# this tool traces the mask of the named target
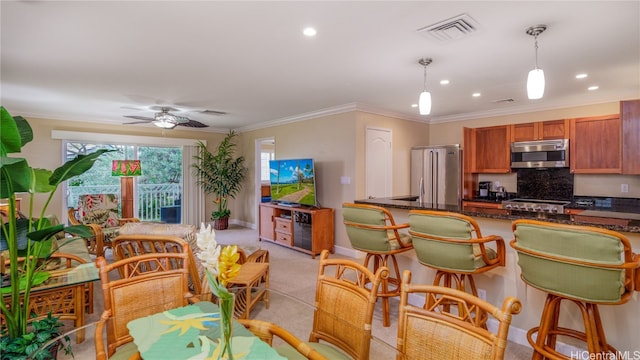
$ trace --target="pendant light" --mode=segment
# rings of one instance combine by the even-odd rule
[[[543,97],[545,85],[545,81],[544,74],[543,70],[538,67],[538,47],[537,38],[542,32],[546,30],[547,26],[545,25],[538,25],[530,27],[525,31],[529,35],[534,36],[535,42],[535,68],[530,71],[528,75],[527,84],[527,93],[529,99],[539,99]]]
[[[424,87],[423,91],[420,95],[419,100],[419,111],[420,115],[429,115],[431,111],[431,94],[427,91],[426,82],[426,67],[432,62],[432,58],[424,58],[419,60],[419,64],[424,66]]]

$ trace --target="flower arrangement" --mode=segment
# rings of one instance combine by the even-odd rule
[[[234,358],[231,349],[232,319],[234,307],[234,300],[233,295],[226,287],[229,281],[236,277],[240,270],[240,266],[238,262],[240,256],[238,252],[237,246],[225,246],[222,250],[215,240],[215,234],[210,225],[205,226],[201,223],[201,227],[197,235],[197,246],[201,251],[197,256],[202,261],[208,281],[204,283],[208,284],[212,292],[218,299],[218,303],[220,310],[221,330],[219,357],[226,356],[230,360]]]

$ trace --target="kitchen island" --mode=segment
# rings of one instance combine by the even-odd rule
[[[483,235],[498,235],[504,239],[507,251],[506,258],[506,266],[474,276],[479,295],[494,305],[500,305],[506,296],[516,296],[523,304],[523,312],[513,317],[512,328],[509,335],[510,340],[527,346],[526,333],[529,329],[539,325],[540,319],[546,296],[543,292],[525,284],[520,278],[517,253],[507,244],[513,239],[512,220],[525,218],[578,225],[589,225],[606,228],[621,232],[630,240],[634,252],[640,255],[640,221],[636,217],[640,211],[627,212],[634,209],[624,208],[625,212],[607,211],[598,214],[597,220],[602,215],[626,218],[626,225],[613,225],[592,222],[589,216],[584,216],[585,220],[575,217],[576,210],[585,211],[599,211],[568,208],[568,214],[546,214],[542,220],[537,213],[512,212],[501,209],[496,201],[487,201],[488,208],[503,210],[499,213],[494,213],[479,211],[466,211],[454,206],[434,206],[430,204],[416,202],[417,197],[405,196],[360,200],[353,201],[356,203],[382,206],[390,210],[398,224],[408,222],[408,210],[429,210],[458,212],[470,216],[478,222]],[[640,347],[637,340],[637,335],[640,331],[640,297],[635,294],[628,303],[618,306],[603,306],[599,308],[608,342],[621,351],[639,351]],[[436,271],[422,265],[418,262],[414,252],[407,252],[397,256],[401,270],[408,269],[412,271],[414,283],[432,284]],[[583,326],[579,311],[575,306],[566,305],[566,320],[563,318],[563,326],[579,329]],[[571,339],[558,339],[558,350],[570,355],[572,351],[582,350],[585,344],[572,342]]]
[[[455,205],[436,205],[429,203],[421,203],[417,201],[417,196],[407,196],[354,200],[355,203],[375,205],[391,209],[416,210],[427,210],[448,211],[461,213],[467,216],[505,220],[530,219],[575,225],[595,226],[621,232],[640,233],[640,206],[630,205],[622,207],[602,207],[594,206],[578,209],[570,204],[564,213],[558,214],[539,212],[527,212],[502,209],[498,200],[474,199],[463,200],[463,205],[474,205],[461,208]],[[501,211],[491,211],[495,209]]]

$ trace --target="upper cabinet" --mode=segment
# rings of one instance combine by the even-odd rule
[[[622,170],[623,174],[631,174],[636,175],[640,174],[640,100],[633,100],[631,101],[622,101],[620,111],[622,124],[623,144],[622,148],[623,150],[622,157],[623,161]]]
[[[474,136],[475,129],[465,127],[463,130],[463,198],[468,199],[473,198],[477,196],[476,191],[478,183],[478,174],[473,172],[475,160],[474,152],[471,150],[475,148],[475,134]]]
[[[473,173],[510,173],[510,153],[511,125],[504,125],[502,126],[495,126],[471,129],[470,133],[465,131],[465,135],[473,137],[470,139],[465,139],[465,143],[470,145],[471,152],[466,154],[471,156],[471,164],[465,164],[465,168],[470,167]]]
[[[570,169],[572,173],[594,174],[609,173],[615,173],[620,174],[622,171],[622,153],[621,120],[619,114],[614,115],[573,119],[570,122]]]
[[[554,120],[538,122],[515,124],[511,125],[511,142],[557,139],[564,139],[569,138],[569,119],[563,119],[561,120]]]

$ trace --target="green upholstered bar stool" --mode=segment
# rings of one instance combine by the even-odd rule
[[[477,223],[470,217],[452,212],[421,210],[410,210],[409,215],[410,233],[417,258],[421,264],[436,270],[433,285],[444,286],[467,292],[477,297],[477,291],[473,275],[486,272],[500,266],[505,266],[505,246],[504,241],[500,236],[494,235],[483,237]],[[494,249],[486,245],[493,243]],[[486,314],[481,317],[486,319]]]
[[[383,313],[383,326],[390,326],[389,307],[389,297],[399,297],[400,291],[401,275],[395,255],[412,249],[411,239],[408,234],[398,231],[408,228],[409,224],[396,224],[392,215],[387,209],[377,206],[362,204],[344,203],[342,207],[343,213],[343,219],[348,237],[353,248],[367,253],[364,262],[364,267],[372,266],[372,272],[375,273],[379,267],[387,267],[390,272],[389,277],[382,280],[378,297],[382,299]]]
[[[607,343],[598,308],[600,304],[618,305],[627,302],[634,290],[638,288],[638,269],[640,265],[640,256],[633,254],[628,238],[614,231],[592,227],[567,225],[530,220],[518,220],[513,222],[514,239],[510,244],[518,253],[518,263],[521,269],[521,277],[524,282],[538,289],[548,293],[541,317],[540,325],[529,330],[527,336],[534,351],[533,359],[571,359],[555,350],[556,342],[559,336],[568,336],[586,342],[589,354],[616,353],[616,349]],[[583,318],[584,332],[559,326],[560,306],[563,300],[567,300],[578,307]],[[534,342],[533,337],[536,332],[538,336]]]

